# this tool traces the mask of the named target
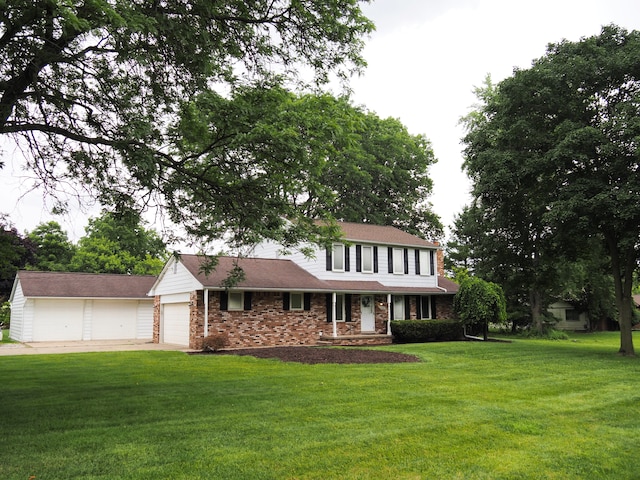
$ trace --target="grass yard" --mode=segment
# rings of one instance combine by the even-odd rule
[[[423,362],[379,365],[307,365],[235,356],[190,356],[177,352],[136,352],[0,357],[0,478],[21,480],[84,479],[568,479],[640,479],[640,360],[617,357],[618,333],[574,335],[570,341],[517,340],[512,343],[458,343],[395,345],[385,349],[418,355]]]

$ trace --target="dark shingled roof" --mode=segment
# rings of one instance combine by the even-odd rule
[[[219,257],[217,267],[207,275],[201,272],[201,266],[204,260],[201,256],[184,254],[179,257],[183,264],[196,279],[206,288],[222,288],[223,282],[228,276],[234,265],[235,260],[245,273],[245,279],[237,285],[238,288],[249,289],[280,290],[287,289],[321,290],[328,290],[327,285],[290,260],[278,259]]]
[[[223,282],[228,276],[234,265],[235,260],[247,276],[244,280],[237,284],[237,288],[251,290],[298,290],[330,292],[334,291],[349,292],[364,292],[368,293],[383,292],[422,294],[452,294],[458,292],[458,285],[447,279],[439,278],[438,283],[441,288],[429,287],[406,287],[386,286],[376,281],[340,280],[323,280],[319,279],[290,260],[276,259],[219,257],[217,267],[206,276],[200,269],[205,258],[197,255],[184,254],[179,257],[187,269],[205,288],[222,289]]]
[[[346,240],[393,245],[414,246],[418,247],[437,248],[438,244],[427,241],[417,236],[405,232],[393,226],[382,226],[363,223],[341,222],[337,222],[341,229]]]
[[[60,297],[83,298],[116,298],[149,299],[147,294],[156,280],[155,276],[122,275],[114,274],[97,274],[70,272],[55,272],[21,271],[17,273],[16,281],[20,281],[22,292],[25,297]]]

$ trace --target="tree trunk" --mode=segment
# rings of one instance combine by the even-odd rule
[[[542,311],[542,296],[538,290],[531,290],[529,293],[531,314],[532,318],[533,327],[537,332],[542,333],[544,329],[544,322],[543,324],[544,317]]]
[[[632,246],[625,253],[624,258],[621,262],[621,256],[614,238],[605,235],[610,250],[612,273],[614,282],[616,303],[618,309],[620,333],[620,346],[619,353],[624,356],[635,356],[632,332],[632,292],[633,272],[636,265],[636,257],[635,250]]]

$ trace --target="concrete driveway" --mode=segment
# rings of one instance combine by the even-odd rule
[[[158,350],[191,351],[186,347],[178,345],[164,344],[155,344],[148,340],[103,340],[99,341],[75,341],[41,342],[16,343],[0,344],[0,356],[19,355],[46,354],[95,352]]]

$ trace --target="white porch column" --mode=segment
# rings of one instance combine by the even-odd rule
[[[204,291],[204,337],[205,339],[208,335],[208,325],[209,303],[209,290],[205,288]]]
[[[333,333],[333,337],[337,337],[337,307],[336,309],[337,303],[337,296],[336,292],[332,292],[332,321]]]
[[[389,292],[387,295],[387,311],[388,315],[387,322],[387,334],[391,336],[391,313],[392,311],[391,306],[392,300],[392,296]]]

